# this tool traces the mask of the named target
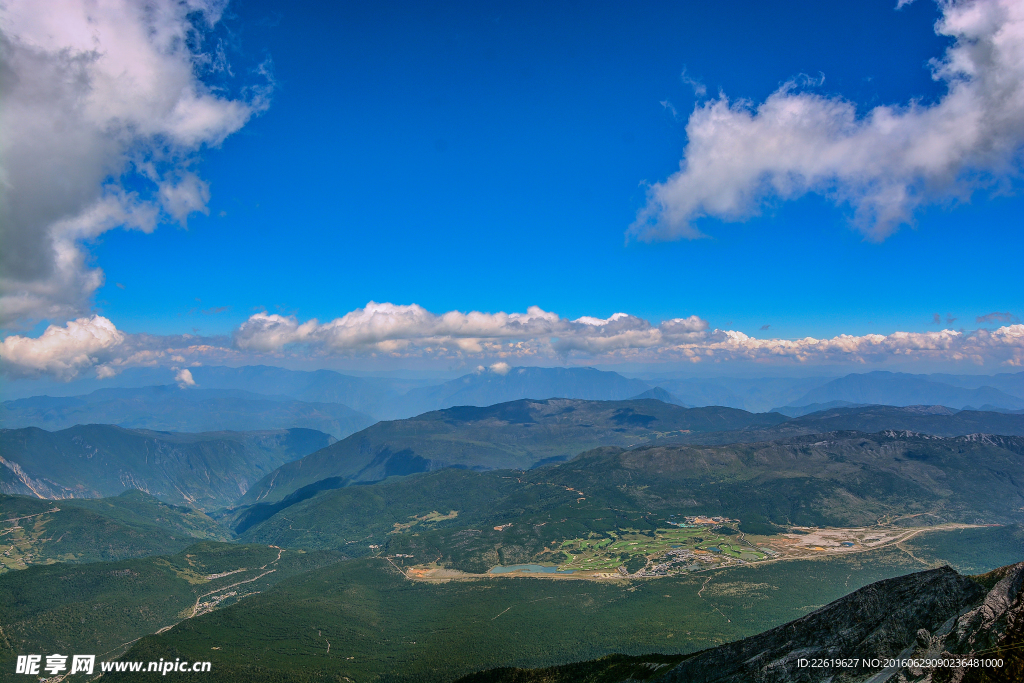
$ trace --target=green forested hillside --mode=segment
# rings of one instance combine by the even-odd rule
[[[338,680],[441,683],[480,669],[504,666],[537,667],[596,658],[615,652],[629,654],[691,652],[757,633],[803,615],[870,582],[927,568],[910,555],[928,554],[934,538],[949,536],[962,540],[981,529],[920,535],[900,548],[892,547],[851,556],[762,564],[676,578],[601,582],[567,579],[498,578],[428,582],[409,580],[401,575],[403,559],[370,558],[342,563],[297,577],[231,607],[181,624],[165,634],[143,638],[124,658],[136,660],[182,659],[213,661],[211,681],[305,682]],[[1019,539],[1007,528],[986,537],[988,570],[1011,562],[1020,555]],[[157,680],[147,676],[125,675],[112,680]]]
[[[741,529],[762,534],[784,525],[858,526],[884,521],[922,526],[941,522],[1010,523],[1024,522],[1024,492],[1013,483],[1024,479],[1024,439],[1020,437],[932,437],[894,433],[869,435],[846,432],[755,444],[723,446],[651,446],[628,450],[609,448],[588,452],[569,462],[527,471],[476,472],[448,469],[370,485],[325,491],[289,506],[255,506],[240,518],[238,528],[246,540],[292,547],[341,548],[364,554],[371,543],[427,561],[436,557],[466,571],[484,571],[492,565],[533,561],[553,542],[628,528],[651,530],[666,525],[670,515],[718,515],[742,520]],[[415,521],[434,512],[450,518]],[[492,529],[511,522],[509,529]]]
[[[1024,473],[1024,438],[979,435],[943,438],[896,432],[873,434],[835,432],[762,443],[709,446],[672,445],[643,447],[626,451],[613,449],[596,450],[544,473],[550,481],[569,484],[585,492],[595,491],[653,509],[684,507],[746,519],[809,525],[850,525],[872,523],[883,515],[929,513],[944,519],[1019,522],[1024,508],[1024,492],[1016,484]]]
[[[73,563],[109,561],[177,552],[201,539],[229,540],[232,534],[201,512],[187,508],[169,505],[141,492],[132,491],[113,498],[51,501],[32,497],[0,495],[0,572],[57,562]]]
[[[275,468],[333,443],[333,438],[324,433],[306,429],[248,432],[177,433],[127,429],[111,425],[80,425],[56,432],[33,428],[0,430],[0,489],[3,493],[33,495],[48,498],[116,496],[126,490],[141,489],[164,501],[208,510],[232,504],[256,481]]]
[[[5,536],[29,564],[66,561],[0,575],[1,667],[20,652],[73,650],[143,660],[179,657],[214,661],[211,681],[443,681],[491,667],[543,667],[618,653],[631,657],[658,651],[670,658],[756,633],[809,612],[869,582],[946,562],[975,574],[1019,559],[1024,515],[1024,436],[935,437],[909,432],[836,432],[717,446],[680,443],[714,430],[769,430],[785,424],[779,415],[757,416],[729,409],[690,410],[657,402],[518,401],[486,409],[458,408],[373,428],[338,453],[340,442],[298,462],[344,462],[356,473],[273,503],[248,506],[235,519],[244,546],[203,542],[173,556],[140,556],[179,550],[195,535],[219,533],[209,517],[138,493],[103,499],[43,500],[25,497],[4,497]],[[856,526],[870,527],[872,534],[915,527],[896,541],[808,558],[814,551],[773,560],[771,533],[807,534],[796,527]],[[623,444],[587,450],[575,458],[530,469],[475,471],[466,467],[389,469],[397,464],[490,453],[532,465],[596,436]],[[610,569],[589,569],[588,579],[566,574],[545,580],[520,576],[480,576],[496,565],[537,563],[583,567],[581,557],[599,547],[612,554]],[[683,549],[723,555],[744,544],[753,557],[726,564],[695,563],[674,575],[638,578],[661,554]],[[1005,525],[923,531],[918,528],[945,522]],[[730,518],[684,529],[687,514]],[[95,456],[94,440],[68,441]],[[613,665],[632,668],[644,661],[619,659]],[[683,548],[682,534],[700,535]]]
[[[482,469],[529,468],[541,463],[565,460],[586,450],[604,445],[627,446],[676,440],[693,433],[772,426],[787,419],[777,414],[753,414],[729,408],[688,409],[650,399],[631,401],[592,401],[552,399],[536,401],[522,400],[481,408],[466,406],[426,413],[415,418],[378,423],[298,462],[284,466],[254,485],[240,503],[276,502],[306,486],[325,479],[335,479],[331,487],[452,466],[463,466]]]
[[[175,555],[77,565],[53,564],[0,575],[0,620],[4,636],[0,643],[0,668],[12,672],[14,656],[28,652],[66,652],[91,653],[108,658],[121,654],[136,638],[261,591],[298,573],[336,562],[339,558],[329,554],[279,550],[271,547],[204,542],[192,545]]]

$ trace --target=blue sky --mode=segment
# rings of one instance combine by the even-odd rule
[[[626,237],[653,184],[668,183],[688,154],[690,114],[724,95],[732,106],[754,108],[792,81],[792,93],[852,104],[861,118],[880,105],[937,107],[950,88],[929,65],[956,42],[934,31],[941,7],[921,0],[897,9],[893,2],[678,3],[231,3],[194,53],[210,56],[201,80],[210,97],[247,102],[247,119],[165,152],[168,169],[156,182],[127,162],[119,183],[146,199],[158,185],[194,175],[208,184],[207,213],[187,212],[187,229],[177,224],[166,202],[155,231],[97,227],[79,245],[87,269],[102,269],[106,282],[85,299],[36,308],[7,319],[7,334],[32,338],[77,316],[102,315],[125,335],[237,336],[241,327],[257,312],[329,322],[374,301],[420,306],[429,311],[523,312],[534,305],[568,320],[625,312],[652,324],[696,315],[715,329],[783,339],[999,327],[1024,314],[1019,147],[973,182],[913,186],[924,199],[910,207],[911,226],[899,221],[882,231],[852,219],[865,190],[828,179],[792,194],[770,192],[733,212],[692,211],[684,225]],[[157,158],[157,144],[145,141],[123,152]],[[976,318],[995,311],[1005,315],[981,324]]]

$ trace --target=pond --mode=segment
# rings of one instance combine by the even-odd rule
[[[495,574],[516,572],[531,573],[544,573],[567,574],[574,573],[575,570],[569,570],[559,571],[557,567],[553,566],[545,566],[533,564],[521,564],[523,565],[500,566],[496,566],[489,570],[489,573]]]

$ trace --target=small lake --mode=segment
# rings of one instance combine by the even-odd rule
[[[490,569],[488,573],[496,574],[517,572],[530,573],[539,573],[570,574],[576,570],[571,570],[559,571],[557,567],[553,566],[544,566],[533,564],[522,564],[524,565],[496,566]]]

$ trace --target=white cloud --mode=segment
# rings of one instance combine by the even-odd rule
[[[70,321],[62,328],[51,324],[39,338],[29,338],[15,335],[9,336],[0,343],[0,357],[14,374],[29,376],[46,374],[61,379],[72,379],[82,370],[98,365],[100,359],[104,354],[125,341],[126,335],[117,329],[111,321],[101,316]]]
[[[879,364],[924,361],[1024,367],[1024,324],[1008,324],[993,330],[983,328],[970,332],[947,329],[922,333],[897,332],[887,335],[840,335],[827,339],[756,338],[735,330],[710,329],[707,322],[694,315],[657,324],[621,312],[607,318],[586,317],[570,320],[534,307],[525,314],[448,312],[437,316],[420,307],[372,303],[324,325],[313,320],[300,324],[295,318],[263,314],[254,315],[236,331],[235,337],[157,336],[124,333],[100,315],[71,321],[61,328],[51,324],[39,338],[8,336],[0,345],[3,372],[12,377],[51,376],[68,381],[93,368],[99,377],[109,377],[133,366],[169,366],[177,372],[176,381],[182,386],[192,386],[191,372],[181,366],[220,363],[238,364],[288,360],[311,362],[333,355],[414,359],[475,364],[479,373],[507,374],[514,363],[549,364],[644,362],[720,362],[749,361],[770,364]]]
[[[788,201],[814,191],[853,208],[854,223],[869,239],[880,240],[911,219],[917,206],[968,197],[974,189],[998,183],[1019,172],[1024,141],[1024,4],[1016,0],[975,0],[971,2],[940,2],[942,18],[936,25],[936,33],[955,38],[955,43],[932,66],[934,79],[945,83],[946,93],[933,105],[912,102],[899,106],[879,106],[859,118],[853,103],[838,97],[827,97],[799,90],[794,81],[783,86],[760,104],[730,100],[724,95],[696,107],[686,126],[688,141],[679,172],[650,188],[646,206],[639,213],[628,234],[642,240],[703,237],[695,222],[704,216],[736,221],[756,215],[765,201],[776,198]]]
[[[399,305],[371,302],[364,307],[322,325],[314,319],[300,325],[296,318],[263,313],[251,316],[235,334],[235,344],[243,350],[272,351],[293,343],[311,343],[333,352],[367,349],[389,350],[398,341],[416,340],[429,343],[448,339],[469,349],[478,348],[480,338],[533,337],[551,332],[564,322],[555,314],[546,312],[538,307],[530,307],[525,314],[488,313],[451,311],[438,316],[417,305]]]
[[[502,376],[507,375],[511,368],[509,364],[505,362],[499,362],[493,364],[489,366],[489,370],[494,373]]]
[[[758,339],[734,330],[710,330],[707,321],[695,316],[667,320],[658,325],[624,312],[604,318],[586,316],[571,320],[533,306],[524,314],[468,312],[453,311],[436,315],[416,305],[405,306],[371,303],[328,323],[260,313],[251,317],[235,332],[235,346],[244,351],[270,353],[367,355],[378,354],[400,357],[458,358],[486,357],[507,360],[564,361],[577,356],[615,361],[733,361],[863,363],[905,359],[1015,364],[1024,361],[1024,325],[1007,325],[994,331],[980,330],[971,333],[949,330],[921,333],[898,332],[888,335],[842,335],[828,339]]]
[[[156,336],[144,334],[129,334],[117,329],[110,319],[96,315],[67,322],[64,326],[51,325],[37,338],[15,335],[7,336],[0,344],[0,371],[11,377],[36,377],[44,375],[69,382],[92,369],[100,379],[111,377],[130,367],[148,366],[195,365],[204,362],[239,362],[241,355],[230,347],[230,340],[224,337],[202,338],[191,335]],[[179,371],[176,381],[188,385],[192,374],[187,369]]]
[[[196,383],[189,369],[179,369],[175,376],[175,380],[180,388],[196,387]]]
[[[213,67],[214,61],[202,44],[207,31],[219,21],[224,0],[5,0],[0,6],[0,58],[5,72],[0,80],[0,243],[0,325],[49,318],[67,318],[87,309],[90,297],[103,282],[102,270],[90,266],[84,244],[104,232],[119,227],[150,232],[164,219],[183,223],[192,212],[207,212],[209,186],[190,169],[201,147],[219,144],[266,105],[267,88],[250,90],[245,98],[227,98],[205,85],[197,75]],[[135,188],[150,185],[144,196],[128,191],[121,181],[127,178]]]

